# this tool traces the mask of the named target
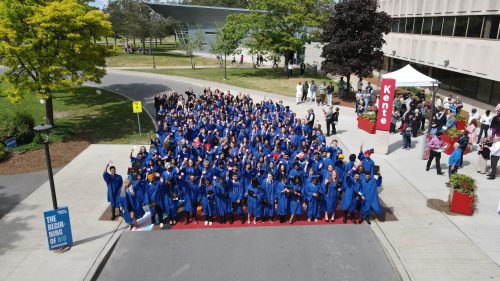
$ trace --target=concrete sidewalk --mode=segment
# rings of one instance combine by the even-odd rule
[[[125,226],[118,221],[97,221],[109,204],[106,201],[106,188],[101,175],[108,160],[114,160],[120,174],[125,174],[128,166],[128,155],[131,149],[131,145],[91,145],[55,175],[55,184],[59,206],[68,206],[71,220],[74,245],[70,251],[60,254],[48,251],[48,247],[43,216],[43,212],[52,208],[49,184],[46,183],[36,190],[0,220],[0,276],[0,280],[85,280],[90,277],[106,251],[113,244]]]
[[[420,151],[418,147],[408,151],[400,149],[400,135],[391,135],[389,140],[391,154],[381,155],[376,152],[373,158],[381,167],[384,183],[379,196],[392,210],[398,221],[376,222],[371,226],[384,246],[404,280],[500,280],[500,241],[497,237],[500,230],[500,221],[495,212],[499,197],[498,181],[487,181],[476,173],[474,165],[477,156],[474,152],[465,157],[465,167],[461,172],[477,178],[479,187],[476,213],[471,217],[452,214],[447,211],[446,203],[449,192],[445,185],[448,176],[437,176],[434,170],[425,172],[425,162],[419,159]],[[108,205],[106,201],[106,190],[101,175],[107,161],[112,159],[123,176],[128,165],[129,145],[92,145],[59,172],[55,177],[59,206],[69,206],[75,245],[68,253],[56,254],[48,251],[42,212],[52,208],[48,183],[44,184],[4,217],[0,222],[0,280],[87,280],[124,226],[118,222],[96,221]],[[188,83],[200,87],[209,86],[213,89],[230,90],[234,93],[240,91],[250,94],[256,101],[265,98],[284,101],[300,117],[305,117],[308,108],[314,108],[317,120],[324,120],[320,107],[312,104],[295,104],[294,98],[195,79],[110,69],[111,73],[131,77],[130,83],[144,78],[153,79],[159,83],[167,84],[173,81]],[[337,136],[346,153],[358,153],[362,141],[365,148],[376,147],[383,139],[382,134],[370,135],[358,129],[353,109],[341,107]],[[446,155],[441,162],[446,163]]]

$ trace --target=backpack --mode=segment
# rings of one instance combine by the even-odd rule
[[[411,136],[412,132],[412,130],[410,126],[407,126],[407,127],[404,132],[405,135],[407,136]]]

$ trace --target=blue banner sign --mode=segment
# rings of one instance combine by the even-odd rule
[[[46,228],[49,247],[49,251],[67,246],[71,246],[73,243],[71,229],[69,214],[69,211],[67,207],[63,207],[56,210],[51,210],[44,212],[44,219]]]

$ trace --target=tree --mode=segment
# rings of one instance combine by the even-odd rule
[[[294,52],[302,50],[305,44],[311,42],[315,37],[316,33],[311,30],[317,28],[327,20],[329,14],[331,1],[327,0],[305,0],[301,1],[291,0],[248,0],[248,8],[252,12],[245,14],[236,14],[235,16],[227,18],[226,25],[232,25],[241,30],[245,37],[250,38],[259,44],[262,50],[270,54],[285,55],[285,70],[288,63],[293,57]]]
[[[195,33],[194,35],[188,35],[188,39],[183,48],[186,53],[186,55],[190,56],[191,63],[192,69],[195,69],[196,62],[196,58],[194,55],[195,51],[201,50],[203,41],[202,38],[203,35],[201,30],[199,28]]]
[[[322,68],[326,73],[339,74],[347,77],[347,85],[350,85],[350,74],[354,74],[360,77],[368,77],[372,75],[373,70],[383,68],[383,53],[381,49],[385,41],[382,35],[390,32],[392,24],[390,16],[383,12],[377,11],[377,0],[347,0],[337,3],[334,7],[334,13],[323,27],[322,39],[325,44],[321,56],[326,59],[322,62]]]
[[[1,0],[0,5],[0,55],[2,62],[8,69],[1,77],[9,82],[10,87],[7,91],[11,101],[16,102],[20,100],[24,94],[35,93],[46,100],[46,116],[48,124],[54,125],[52,97],[54,92],[60,89],[67,88],[82,84],[87,81],[92,81],[98,83],[105,74],[105,57],[112,54],[112,49],[106,46],[94,44],[92,39],[111,35],[111,25],[106,14],[78,0],[30,0],[26,1],[12,0]]]
[[[215,44],[212,48],[212,52],[218,55],[223,53],[224,57],[224,79],[227,80],[227,56],[232,54],[236,54],[240,52],[239,48],[243,35],[238,32],[242,32],[234,26],[225,25],[218,28],[217,37]],[[227,17],[231,17],[235,15],[230,15]]]

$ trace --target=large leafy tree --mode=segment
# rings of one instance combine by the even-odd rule
[[[373,70],[383,68],[383,53],[381,49],[385,42],[383,35],[389,33],[392,25],[390,16],[383,12],[377,11],[377,0],[344,0],[335,4],[333,13],[328,22],[323,25],[323,32],[321,38],[325,44],[321,55],[325,59],[322,63],[322,70],[328,73],[347,76],[347,83],[350,84],[350,75],[354,74],[360,77],[368,77],[372,75]]]
[[[93,39],[103,36],[109,36],[111,32],[111,24],[107,19],[107,15],[78,0],[0,0],[0,56],[2,64],[9,69],[0,77],[9,82],[8,94],[11,101],[15,102],[20,100],[24,94],[35,93],[46,100],[46,116],[48,124],[54,124],[52,98],[55,91],[92,81],[98,83],[105,74],[105,57],[113,53],[108,47],[94,44]]]
[[[311,42],[318,34],[313,30],[320,27],[326,20],[330,12],[330,0],[305,0],[301,1],[291,0],[248,0],[248,4],[247,8],[250,9],[250,13],[244,14],[236,14],[235,16],[227,18],[226,25],[232,25],[242,31],[243,36],[249,38],[260,45],[260,50],[272,55],[281,55],[285,56],[285,66],[292,57],[295,51],[303,50],[305,44]]]
[[[224,56],[223,61],[224,59],[224,79],[227,79],[227,56],[229,55],[236,54],[240,52],[239,48],[243,35],[240,30],[236,28],[232,25],[225,25],[218,28],[217,37],[215,44],[212,48],[212,52],[216,54],[223,54]],[[227,17],[231,17],[235,16],[234,14]]]

